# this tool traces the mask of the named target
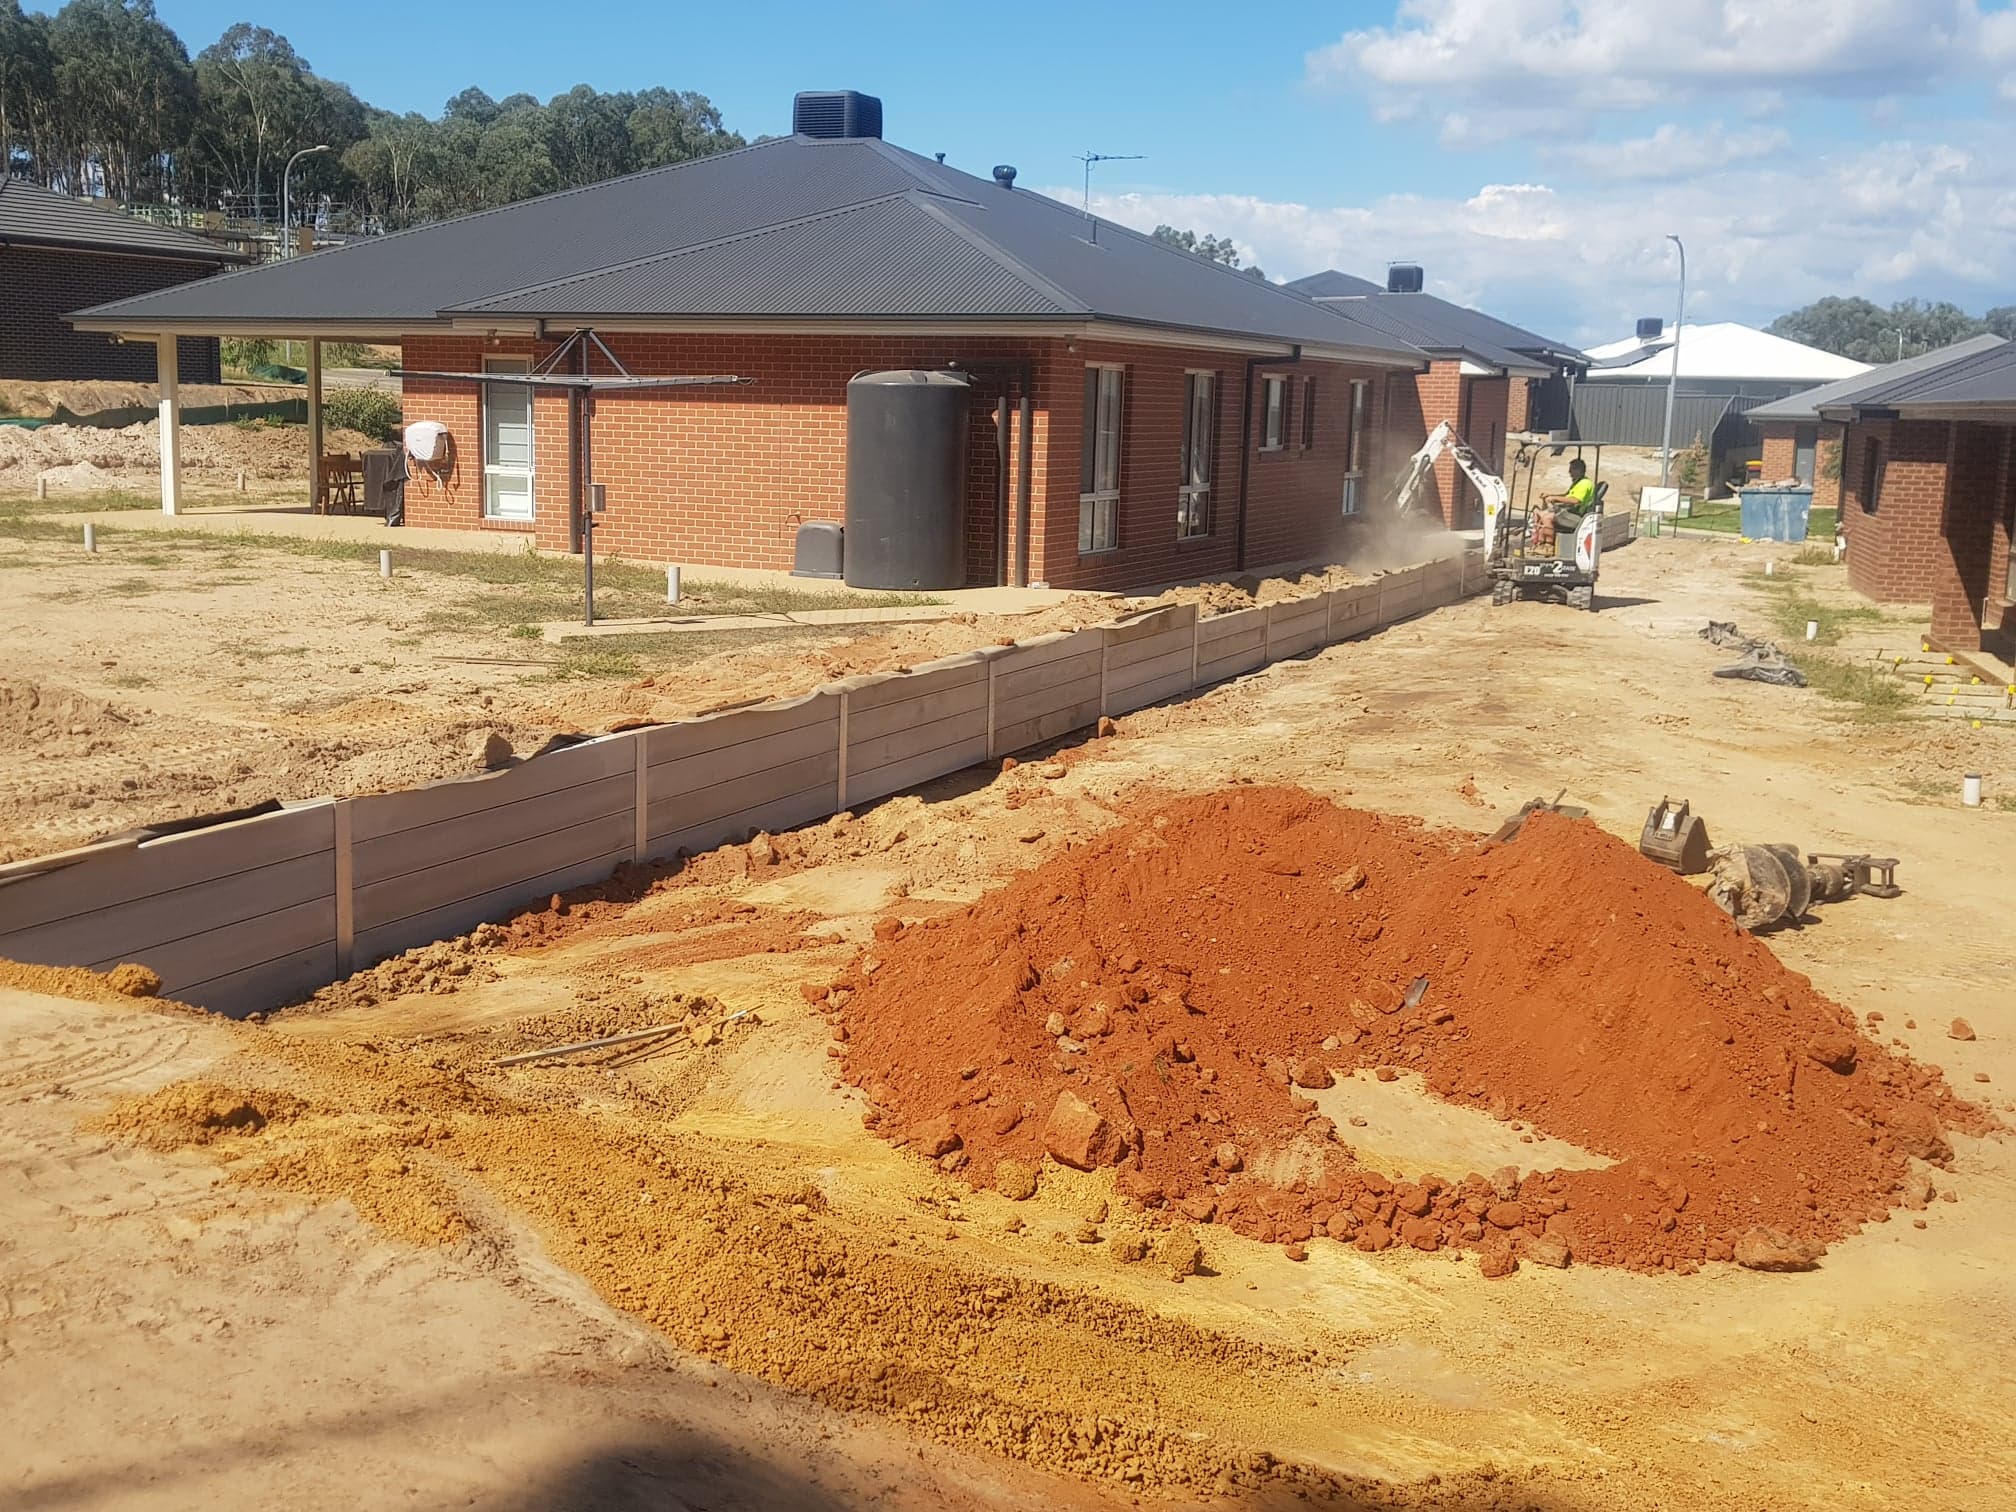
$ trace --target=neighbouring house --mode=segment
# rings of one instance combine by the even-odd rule
[[[1930,634],[1943,649],[1954,653],[1986,652],[2005,661],[2016,659],[2016,567],[2012,567],[2011,540],[2016,534],[2016,344],[1966,342],[1929,367],[1915,359],[1876,371],[1851,393],[1822,401],[1820,420],[1843,426],[1841,511],[1850,580],[1858,590],[1877,600],[1931,604]]]
[[[192,234],[152,223],[99,204],[58,194],[21,179],[0,177],[0,378],[54,381],[89,380],[152,382],[157,371],[154,346],[121,344],[105,334],[74,329],[65,318],[75,309],[187,284],[248,261],[247,257]],[[191,337],[180,344],[180,376],[184,381],[214,383],[220,379],[220,347],[216,337]]]
[[[606,491],[595,545],[647,561],[789,569],[801,525],[844,517],[850,377],[869,370],[956,370],[969,386],[962,432],[965,581],[1120,590],[1327,555],[1361,502],[1373,387],[1426,366],[1421,351],[1367,322],[1017,187],[1011,166],[980,178],[881,140],[879,101],[845,93],[797,97],[791,136],[78,313],[81,328],[167,335],[247,332],[307,339],[313,368],[325,338],[398,343],[404,356],[404,418],[446,427],[445,462],[407,485],[406,520],[415,525],[518,532],[545,549],[578,543],[587,478]],[[618,368],[636,378],[735,377],[737,385],[622,388]],[[559,353],[567,374],[536,372]]]
[[[1583,355],[1572,347],[1423,291],[1417,265],[1394,265],[1385,286],[1331,269],[1290,283],[1288,287],[1425,352],[1429,360],[1425,372],[1392,372],[1377,389],[1372,427],[1381,444],[1371,459],[1370,474],[1381,481],[1391,478],[1436,425],[1446,420],[1493,472],[1504,473],[1506,436],[1566,427],[1569,381],[1586,365]],[[1432,505],[1452,529],[1481,525],[1482,500],[1447,453],[1435,461],[1430,480]]]
[[[1747,415],[1756,407],[1823,384],[1852,378],[1867,370],[1867,365],[1736,323],[1686,325],[1680,332],[1670,443],[1677,454],[1699,443],[1707,452],[1706,468],[1692,481],[1681,484],[1691,492],[1714,493],[1744,481],[1747,463],[1763,459],[1763,436]],[[1629,339],[1589,348],[1590,367],[1574,389],[1571,437],[1586,443],[1658,448],[1665,442],[1667,390],[1674,371],[1674,335],[1669,331],[1652,340]]]
[[[1842,424],[1821,418],[1821,409],[1849,402],[1856,393],[1877,384],[1940,368],[1960,359],[2002,344],[2003,338],[1988,333],[1961,342],[1760,405],[1748,412],[1748,422],[1757,428],[1761,439],[1761,478],[1769,483],[1795,478],[1813,489],[1812,505],[1818,508],[1837,508],[1840,501]]]

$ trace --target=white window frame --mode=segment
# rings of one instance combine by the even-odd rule
[[[1287,377],[1284,373],[1263,375],[1262,436],[1260,451],[1275,452],[1284,450],[1288,417]]]
[[[528,385],[521,388],[526,398],[527,462],[522,474],[526,485],[524,513],[504,512],[495,508],[491,484],[494,478],[510,477],[515,479],[521,475],[519,469],[502,467],[493,462],[490,453],[489,409],[491,401],[491,386],[486,384],[482,389],[479,421],[480,469],[482,480],[482,515],[484,519],[516,523],[531,523],[536,518],[536,413],[533,390]],[[486,354],[482,361],[483,370],[527,374],[531,371],[531,359],[527,356]]]
[[[1349,427],[1346,449],[1346,471],[1343,482],[1341,513],[1347,517],[1361,514],[1365,447],[1365,432],[1369,403],[1369,380],[1352,380],[1347,422]]]
[[[1081,443],[1081,489],[1078,551],[1081,556],[1109,553],[1119,550],[1118,528],[1124,448],[1125,390],[1124,365],[1087,363],[1085,421]]]
[[[1177,540],[1207,539],[1214,531],[1211,508],[1212,482],[1216,464],[1217,374],[1214,370],[1185,370],[1177,510]],[[1204,424],[1201,434],[1196,429],[1199,384],[1204,385]]]

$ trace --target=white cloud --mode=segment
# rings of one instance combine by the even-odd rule
[[[1677,180],[1743,163],[1766,159],[1785,151],[1792,141],[1789,132],[1775,128],[1730,133],[1719,121],[1704,128],[1690,128],[1671,123],[1663,124],[1648,136],[1604,142],[1586,142],[1547,151],[1548,157],[1575,168],[1592,178],[1610,182]]]
[[[2016,58],[2016,17],[2004,10],[1983,11],[1979,0],[1599,0],[1402,0],[1392,24],[1351,31],[1305,58],[1307,79],[1319,88],[1366,92],[1383,118],[1442,117],[1446,146],[1453,126],[1458,139],[1490,140],[1494,116],[1529,115],[1535,100],[1586,111],[1641,110],[1699,92],[1801,92],[1869,97],[1928,90],[1953,79],[1988,77],[2016,97],[2016,80],[2001,80],[1999,70]]]
[[[1690,317],[1760,323],[1823,294],[1859,292],[1881,300],[1916,295],[1954,298],[1971,307],[2008,303],[2007,268],[2016,265],[2016,167],[1990,136],[1979,152],[1953,144],[1888,143],[1830,157],[1754,161],[1691,179],[1624,178],[1583,189],[1535,183],[1486,185],[1469,194],[1392,196],[1324,207],[1238,195],[1155,193],[1094,196],[1094,211],[1144,232],[1163,222],[1232,238],[1274,277],[1294,277],[1330,266],[1376,279],[1390,260],[1422,263],[1432,292],[1493,311],[1559,338],[1592,342],[1627,334],[1640,314],[1671,315],[1676,267],[1665,233],[1680,233],[1688,244]]]

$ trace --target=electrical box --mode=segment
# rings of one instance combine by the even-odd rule
[[[592,513],[599,514],[606,512],[606,485],[601,483],[590,484],[589,508]]]

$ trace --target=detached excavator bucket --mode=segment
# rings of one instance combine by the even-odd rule
[[[1640,853],[1682,875],[1696,875],[1708,871],[1710,843],[1704,820],[1692,813],[1688,800],[1677,802],[1664,797],[1651,809],[1642,831],[1639,845]]]
[[[1548,812],[1572,819],[1586,818],[1589,812],[1585,807],[1564,804],[1559,800],[1566,794],[1564,789],[1551,801],[1536,797],[1528,800],[1489,837],[1492,842],[1503,843],[1516,838],[1531,815],[1538,812]]]

